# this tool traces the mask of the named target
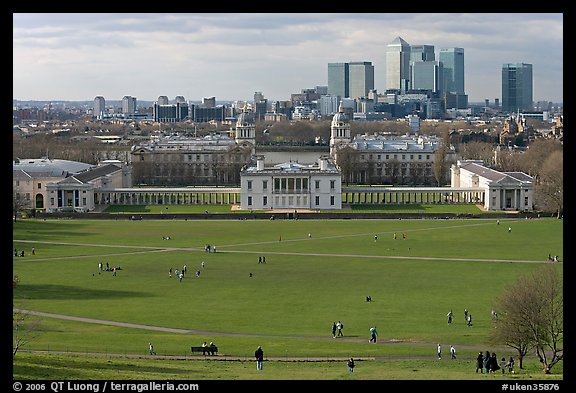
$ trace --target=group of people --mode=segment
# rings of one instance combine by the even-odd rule
[[[464,311],[464,315],[465,321],[469,327],[472,326],[472,317],[470,312],[466,309]],[[452,310],[450,310],[447,315],[447,322],[449,326],[452,323],[453,319],[453,314]],[[494,312],[493,317],[495,314]]]
[[[98,265],[99,274],[104,271],[110,272],[114,273],[111,275],[116,276],[117,274],[116,275],[117,270],[122,270],[120,266],[110,267],[109,263],[107,262],[106,261],[106,266],[105,270],[103,264],[101,261]]]
[[[500,370],[504,375],[507,369],[509,373],[514,373],[514,359],[512,355],[507,362],[505,357],[501,358],[500,365],[498,361],[496,354],[493,352],[486,351],[485,353],[479,352],[479,353],[476,359],[476,374],[480,369],[480,372],[485,374],[494,373]]]
[[[338,323],[334,322],[333,323],[332,328],[332,332],[333,338],[336,338],[338,336],[342,336],[343,338],[343,331],[342,333],[343,325],[340,320]]]
[[[174,273],[176,278],[177,278],[181,283],[185,275],[188,272],[187,265],[184,265],[182,269],[183,270],[174,269]],[[200,277],[201,271],[200,269],[196,271],[196,277]],[[169,278],[173,277],[172,276],[172,266],[169,270]],[[205,262],[203,260],[201,263],[202,270],[205,266]]]
[[[552,256],[551,254],[548,254],[548,261],[557,262],[559,261],[559,259],[557,255]]]
[[[26,251],[22,250],[19,252],[15,247],[14,252],[14,256],[16,257],[21,256],[19,257],[23,257],[25,256],[25,252]],[[35,253],[35,251],[33,247],[32,249],[32,255],[36,254]]]
[[[202,345],[203,356],[204,355],[208,354],[209,355],[215,355],[216,349],[215,351],[216,345],[212,342],[209,343],[211,344],[207,344],[205,340]]]
[[[216,250],[216,245],[214,245],[206,244],[205,248],[205,252],[209,252],[207,253],[214,252],[215,254]]]
[[[450,351],[451,359],[456,359],[456,350],[454,346],[455,345],[450,345]],[[442,346],[439,342],[437,346],[437,351],[438,359],[441,360],[442,358]]]

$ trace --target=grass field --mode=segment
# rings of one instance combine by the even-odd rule
[[[13,273],[21,279],[13,294],[14,308],[100,320],[100,324],[41,317],[42,334],[24,349],[72,352],[98,352],[108,357],[20,353],[13,360],[15,378],[48,378],[43,364],[68,364],[74,371],[68,378],[106,378],[249,379],[474,379],[474,358],[479,350],[497,351],[498,356],[516,355],[512,350],[488,342],[491,309],[500,292],[519,277],[545,264],[549,253],[563,258],[563,221],[554,219],[491,220],[240,220],[236,221],[150,220],[135,221],[93,220],[20,220],[13,224],[13,247],[26,252],[26,257],[14,257]],[[266,373],[257,374],[252,362],[178,361],[174,360],[111,358],[111,354],[146,355],[150,341],[159,355],[190,356],[189,346],[213,341],[220,347],[219,357],[229,356],[251,361],[256,347],[261,344],[268,359],[326,358],[325,362],[267,362]],[[527,357],[524,372],[499,378],[542,378],[535,357]],[[367,357],[353,377],[347,374],[345,362],[329,362],[329,358]],[[436,343],[443,343],[447,355],[450,344],[457,346],[458,360],[436,361]],[[182,332],[115,326],[114,322],[178,329]],[[332,321],[343,321],[345,338],[331,338]],[[370,326],[377,325],[380,344],[368,344]],[[98,271],[98,262],[121,267],[116,274]],[[120,369],[96,372],[99,362],[124,365]],[[188,272],[181,282],[174,277],[174,271],[187,265]],[[473,316],[473,327],[466,326],[463,315],[465,307]],[[547,378],[563,378],[562,363]],[[456,317],[451,326],[446,323],[446,313],[452,309]],[[205,253],[205,244],[217,245],[217,253]],[[258,263],[258,258],[265,256],[266,264]]]

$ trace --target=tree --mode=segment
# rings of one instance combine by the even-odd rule
[[[563,300],[562,281],[556,266],[552,265],[547,265],[530,274],[520,277],[516,283],[505,290],[497,301],[497,306],[499,311],[498,318],[494,320],[495,327],[490,335],[492,341],[504,344],[517,350],[521,368],[522,359],[530,349],[534,349],[545,374],[550,374],[553,366],[563,359]]]
[[[535,194],[536,204],[543,209],[557,212],[557,217],[560,218],[563,211],[563,151],[554,150],[547,158],[541,166],[539,180],[535,187]]]

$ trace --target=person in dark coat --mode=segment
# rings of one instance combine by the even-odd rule
[[[255,356],[257,363],[257,370],[262,370],[263,366],[263,360],[264,354],[262,349],[261,346],[258,346],[257,350],[255,352]]]
[[[335,322],[333,322],[332,331],[333,338],[336,338],[336,335],[337,327]]]
[[[476,359],[476,373],[480,370],[482,374],[483,372],[483,360],[484,358],[482,352],[479,352],[479,353]]]
[[[500,369],[500,367],[498,364],[498,360],[495,353],[493,352],[490,359],[490,370],[493,374],[494,373]]]
[[[485,374],[489,374],[490,370],[490,352],[488,351],[486,351],[483,360],[483,367],[485,371]]]

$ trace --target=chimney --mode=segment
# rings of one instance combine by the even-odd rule
[[[263,171],[264,169],[264,157],[263,155],[259,155],[258,157],[257,155],[257,165],[256,167],[257,171]]]

